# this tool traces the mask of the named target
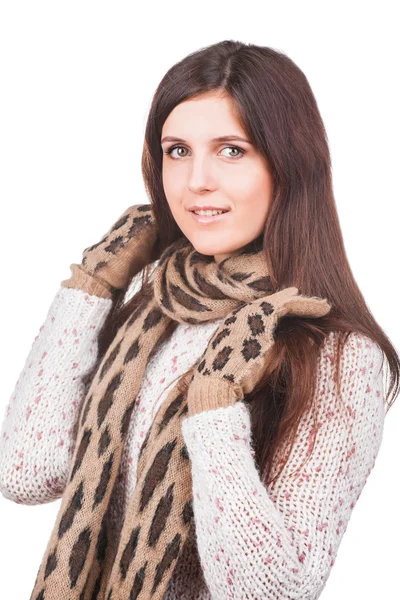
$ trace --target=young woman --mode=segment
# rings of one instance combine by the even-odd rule
[[[372,469],[381,444],[386,410],[398,394],[400,361],[393,346],[371,314],[354,279],[345,252],[332,189],[330,156],[325,130],[312,92],[304,74],[287,56],[272,49],[225,40],[190,55],[169,70],[156,90],[146,127],[142,170],[151,203],[131,205],[98,243],[85,249],[81,265],[71,264],[71,277],[62,282],[31,350],[5,412],[0,441],[0,488],[4,497],[21,504],[46,503],[62,497],[60,510],[30,598],[169,599],[318,598],[328,579],[350,516]],[[386,356],[390,373],[389,391],[384,391],[383,362]],[[141,288],[128,300],[134,280]]]

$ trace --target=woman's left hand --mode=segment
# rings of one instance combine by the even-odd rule
[[[245,394],[251,392],[262,378],[268,358],[268,354],[274,342],[274,332],[279,319],[286,315],[313,317],[320,317],[327,314],[331,307],[326,299],[299,295],[297,287],[290,287],[249,303],[245,303],[234,310],[216,330],[200,360],[188,390],[189,415],[212,408],[229,405],[243,398]],[[213,387],[218,391],[213,398]],[[226,389],[232,392],[225,395]]]

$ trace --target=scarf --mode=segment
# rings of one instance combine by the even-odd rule
[[[137,484],[128,505],[120,532],[113,531],[108,517],[110,502],[116,481],[129,422],[149,358],[171,319],[183,323],[200,324],[226,317],[224,324],[230,331],[230,343],[233,348],[243,347],[244,331],[235,324],[237,312],[250,303],[273,294],[261,236],[218,264],[213,258],[199,253],[185,237],[179,238],[163,252],[153,273],[152,287],[153,295],[134,310],[120,327],[99,364],[85,396],[80,413],[75,446],[67,481],[56,520],[38,572],[30,600],[133,600],[162,599],[194,518],[190,461],[181,430],[183,417],[189,417],[187,393],[181,391],[181,384],[186,383],[191,393],[195,384],[201,387],[203,378],[193,378],[197,368],[205,375],[204,360],[181,377],[160,406],[141,448],[137,469]],[[228,398],[225,387],[216,384],[207,387],[205,407],[223,407],[242,398],[243,393]],[[321,311],[318,298],[310,298],[307,315],[313,316],[313,301],[316,317],[326,313],[328,305]],[[218,367],[220,376],[230,381],[230,361],[228,355]],[[247,383],[247,393],[253,388],[254,384]]]

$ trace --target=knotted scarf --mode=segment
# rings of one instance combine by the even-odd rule
[[[296,287],[273,293],[260,237],[218,264],[213,258],[199,253],[185,237],[178,239],[163,252],[153,274],[153,296],[134,310],[120,327],[98,366],[84,399],[68,478],[55,524],[37,575],[31,600],[133,600],[162,599],[193,520],[191,464],[181,431],[183,420],[196,412],[227,406],[239,400],[255,386],[267,359],[277,319],[290,310],[281,308],[292,304],[292,312],[313,317],[323,316],[331,308],[325,300],[298,296]],[[215,332],[202,356],[171,390],[158,410],[141,448],[137,470],[137,482],[119,533],[110,526],[109,507],[118,472],[128,426],[149,358],[171,319],[180,323],[201,324],[222,318],[223,322]],[[183,379],[188,383],[187,394],[180,390]]]

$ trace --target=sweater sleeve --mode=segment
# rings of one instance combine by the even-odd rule
[[[345,344],[341,358],[342,377],[340,385],[342,404],[333,383],[334,357],[330,346],[332,336],[321,351],[316,389],[317,418],[314,422],[315,410],[304,413],[289,458],[279,478],[268,485],[264,484],[255,463],[251,439],[250,410],[242,400],[231,406],[201,412],[183,420],[182,431],[192,464],[193,507],[199,556],[205,579],[213,599],[314,599],[319,597],[328,578],[353,509],[374,465],[382,441],[385,412],[381,350],[368,337],[352,332]],[[274,461],[274,469],[280,464]]]
[[[44,322],[34,340],[4,413],[0,437],[0,491],[5,498],[20,504],[38,504],[53,501],[61,496],[65,487],[75,442],[73,431],[84,397],[84,385],[81,378],[93,368],[97,357],[97,341],[100,330],[112,305],[113,300],[90,295],[79,289],[61,287],[52,302]]]

